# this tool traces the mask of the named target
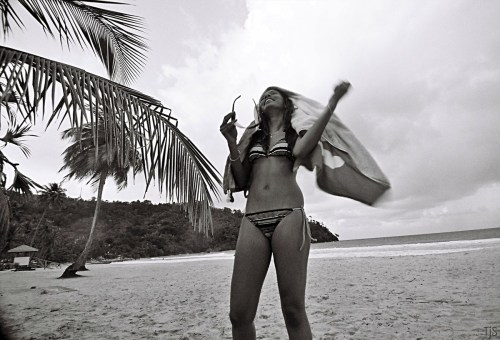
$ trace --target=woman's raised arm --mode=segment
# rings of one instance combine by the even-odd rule
[[[293,150],[293,153],[296,158],[303,158],[309,154],[316,146],[320,139],[323,132],[335,109],[339,101],[347,92],[350,86],[350,82],[342,82],[334,88],[334,93],[330,99],[327,106],[322,114],[305,134],[297,140]]]

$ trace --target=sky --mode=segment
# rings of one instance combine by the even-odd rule
[[[339,104],[336,113],[370,152],[391,182],[392,189],[377,206],[370,207],[349,199],[332,196],[318,190],[313,173],[301,167],[297,179],[304,193],[307,216],[322,222],[342,239],[352,239],[500,227],[500,77],[500,2],[493,0],[465,1],[455,0],[361,1],[293,0],[289,1],[223,0],[141,0],[117,9],[144,17],[149,48],[147,63],[141,75],[131,86],[162,101],[179,121],[180,128],[222,173],[228,149],[218,129],[223,116],[230,111],[234,97],[242,95],[235,108],[239,122],[246,125],[253,119],[253,98],[257,99],[266,87],[276,84],[326,104],[335,85],[344,79],[352,83],[352,88]],[[27,28],[23,31],[18,29],[1,41],[4,45],[63,62],[106,76],[104,69],[90,51],[83,51],[78,47],[64,48],[41,32],[19,8]],[[5,148],[4,153],[18,157],[21,171],[42,184],[61,181],[62,152],[67,145],[60,141],[60,132],[53,126],[46,130],[37,125],[38,137],[28,140],[33,155],[28,159]],[[139,177],[120,193],[109,181],[104,191],[104,200],[133,201],[147,199],[155,203],[167,201],[153,186],[144,197],[144,181]],[[68,196],[88,199],[96,195],[85,182],[64,182]],[[214,205],[244,210],[245,200],[242,194],[235,194],[236,203],[227,203],[224,198]]]

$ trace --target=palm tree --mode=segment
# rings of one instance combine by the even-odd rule
[[[8,238],[10,227],[11,208],[9,198],[7,192],[16,192],[26,197],[31,197],[34,189],[41,186],[20,172],[18,168],[19,164],[12,162],[2,150],[9,145],[13,145],[17,147],[23,152],[27,158],[30,154],[30,150],[24,143],[23,138],[27,136],[34,136],[29,134],[30,128],[29,126],[16,125],[8,128],[4,136],[0,139],[5,144],[0,147],[0,255],[4,250],[8,243]],[[7,189],[7,177],[4,171],[6,165],[11,166],[14,171],[14,177],[11,185]]]
[[[128,152],[128,166],[118,162],[119,156],[115,148],[106,147],[105,135],[103,131],[105,127],[104,121],[101,119],[98,124],[98,136],[97,145],[95,145],[93,127],[88,124],[84,125],[81,130],[75,129],[69,129],[63,132],[63,139],[70,139],[74,142],[63,151],[64,159],[64,165],[61,170],[70,170],[64,179],[82,179],[89,178],[89,183],[97,187],[97,200],[89,236],[84,249],[76,261],[67,268],[60,278],[72,277],[76,276],[77,271],[86,270],[85,263],[93,243],[99,210],[101,203],[103,189],[107,178],[111,176],[115,181],[119,190],[125,188],[127,184],[128,174],[133,163],[133,171],[136,175],[142,168],[141,163],[132,159],[139,159],[137,152],[125,141]]]
[[[39,190],[39,199],[43,202],[45,202],[45,207],[41,217],[33,233],[30,244],[32,247],[36,238],[39,227],[41,223],[44,218],[46,213],[51,206],[57,205],[61,203],[63,198],[67,196],[65,193],[66,189],[62,188],[60,184],[56,183],[50,183],[46,186],[43,186],[41,190]]]
[[[212,193],[219,199],[220,174],[196,146],[178,129],[177,120],[171,116],[171,110],[163,106],[161,102],[149,96],[118,83],[90,73],[82,69],[25,52],[0,46],[0,113],[7,102],[16,106],[17,113],[25,121],[35,124],[40,115],[37,110],[40,106],[44,118],[47,99],[51,100],[53,109],[47,120],[47,126],[58,121],[69,124],[73,129],[81,131],[86,124],[91,127],[95,146],[98,139],[98,111],[102,112],[104,123],[104,147],[116,153],[116,162],[121,168],[139,161],[142,165],[147,190],[154,180],[161,192],[165,191],[168,201],[181,201],[195,228],[206,233],[212,230],[211,208],[213,204]],[[142,66],[145,47],[143,40],[136,32],[142,32],[142,22],[138,17],[90,6],[81,1],[59,0],[19,1],[44,29],[52,35],[57,31],[61,41],[89,46],[104,63],[112,79],[128,83],[138,72]],[[4,33],[9,33],[11,21],[22,27],[22,22],[9,0],[0,0],[0,9]],[[128,159],[129,147],[125,141],[129,141],[132,149],[139,150],[138,158]],[[112,0],[104,3],[118,4]]]
[[[19,148],[27,158],[30,156],[30,151],[28,146],[24,142],[23,138],[36,135],[29,134],[31,127],[27,125],[16,125],[8,128],[4,136],[0,137],[0,141],[4,142],[4,145],[0,146],[0,173],[1,177],[0,184],[1,188],[5,189],[6,181],[6,175],[4,172],[4,167],[6,163],[14,169],[14,178],[12,184],[7,190],[10,191],[14,191],[22,194],[26,196],[32,196],[32,190],[36,187],[41,188],[41,186],[20,172],[18,168],[19,164],[11,161],[9,159],[2,151],[2,150],[9,145],[13,145]]]

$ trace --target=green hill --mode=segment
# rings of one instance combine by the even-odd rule
[[[152,204],[148,201],[136,202],[102,202],[97,228],[97,235],[89,258],[136,258],[228,250],[235,248],[240,222],[243,215],[242,211],[227,209],[212,209],[214,232],[209,237],[194,231],[180,205],[176,204]],[[72,262],[83,249],[89,232],[96,202],[77,199],[65,198],[59,207],[49,208],[39,226],[33,246],[39,249],[38,257],[57,262]],[[7,249],[23,244],[30,244],[33,234],[46,206],[36,196],[28,201],[16,195],[11,195],[12,221]],[[310,220],[311,234],[320,242],[327,242],[339,240],[321,222]]]

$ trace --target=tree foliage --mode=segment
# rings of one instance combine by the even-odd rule
[[[133,164],[133,169],[134,177],[142,168],[142,164],[138,161],[137,151],[132,148],[128,140],[124,141],[124,145],[128,152],[128,158],[125,162],[121,164],[117,161],[119,157],[118,153],[116,149],[106,145],[104,129],[105,129],[105,121],[100,117],[95,135],[93,132],[93,127],[86,123],[81,129],[69,129],[63,132],[63,138],[72,140],[73,144],[69,145],[63,153],[64,166],[60,169],[69,171],[65,178],[66,179],[76,178],[81,180],[86,179],[95,187],[97,187],[97,198],[94,215],[92,221],[89,235],[84,249],[73,264],[67,268],[62,277],[75,277],[78,270],[86,270],[85,264],[92,245],[94,240],[104,185],[108,177],[112,177],[117,185],[119,190],[125,188],[128,182],[128,173]]]
[[[19,15],[12,5],[13,1],[20,5],[19,9],[24,9],[26,14],[34,19],[41,27],[43,31],[55,38],[56,31],[62,45],[64,41],[68,46],[76,44],[83,48],[88,47],[97,55],[106,68],[110,79],[122,83],[129,84],[140,72],[145,62],[147,46],[144,39],[140,34],[145,29],[142,17],[94,6],[101,3],[124,5],[126,4],[113,1],[104,1],[88,0],[84,1],[72,0],[0,0],[0,10],[3,33],[6,37],[12,30],[12,21],[20,28],[24,28],[23,14]]]
[[[143,29],[142,20],[136,16],[99,8],[93,5],[114,4],[125,5],[114,1],[40,0],[22,0],[19,7],[12,6],[13,0],[0,0],[0,12],[4,34],[10,33],[12,23],[22,27],[24,22],[17,11],[23,8],[51,35],[57,32],[61,41],[89,47],[96,53],[107,68],[112,81],[73,66],[22,51],[0,46],[0,113],[5,109],[7,121],[14,121],[18,115],[23,123],[35,124],[47,117],[47,126],[56,122],[67,124],[74,129],[80,130],[89,123],[96,140],[99,117],[101,114],[105,122],[104,132],[106,147],[117,151],[117,161],[122,166],[127,166],[129,152],[125,141],[129,141],[133,149],[139,151],[139,158],[134,158],[143,165],[147,191],[152,183],[156,182],[160,191],[166,194],[168,200],[182,202],[195,228],[206,233],[211,230],[211,207],[213,203],[212,194],[219,199],[220,174],[204,155],[178,128],[177,119],[171,116],[171,110],[163,106],[160,101],[126,86],[142,67],[145,47],[144,40],[139,34]],[[50,116],[44,117],[48,102],[53,102]]]
[[[240,224],[243,213],[238,210],[211,208],[214,224],[214,232],[212,237],[207,237],[193,230],[185,213],[179,204],[152,204],[148,201],[136,202],[102,202],[99,221],[97,226],[96,235],[89,257],[94,259],[101,258],[131,258],[152,257],[191,253],[221,251],[235,249]],[[48,260],[59,262],[70,262],[83,250],[88,234],[88,227],[91,222],[96,202],[70,198],[64,198],[62,204],[47,211],[36,242],[33,246],[40,249],[46,255]],[[10,235],[9,247],[14,247],[30,239],[30,234],[43,212],[45,204],[38,202],[38,195],[35,204],[22,201],[18,195],[14,195],[11,200],[14,207],[12,221],[14,232]],[[338,240],[321,222],[309,220],[312,236],[320,242],[328,242]],[[43,229],[47,233],[42,235]]]
[[[48,209],[53,206],[61,204],[63,198],[66,197],[65,190],[60,184],[56,183],[49,183],[48,185],[44,186],[38,191],[39,195],[38,200],[45,203],[46,206],[40,219],[33,233],[30,245],[34,245],[33,244],[37,236],[40,225],[43,220]]]
[[[17,192],[28,198],[32,195],[33,191],[37,188],[41,188],[41,186],[31,179],[20,172],[18,168],[19,164],[10,160],[4,152],[5,147],[13,145],[21,150],[26,157],[30,155],[30,150],[24,143],[23,138],[29,135],[30,127],[22,124],[9,126],[5,134],[0,140],[5,144],[0,146],[0,254],[7,244],[7,239],[10,232],[10,228],[11,206],[7,192]],[[14,170],[14,175],[11,181],[11,185],[7,188],[7,176],[4,170],[7,164]],[[9,107],[9,103],[6,103],[5,107]]]

